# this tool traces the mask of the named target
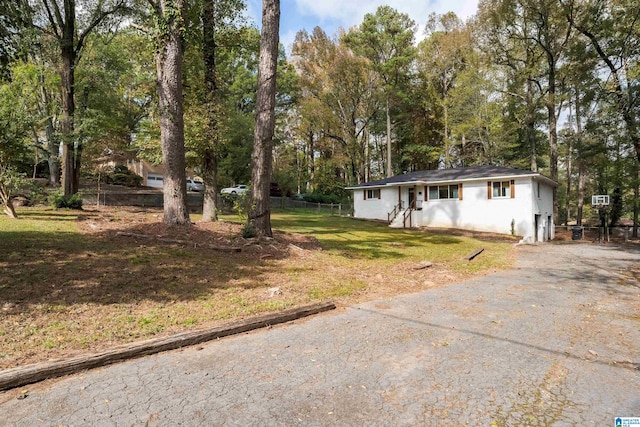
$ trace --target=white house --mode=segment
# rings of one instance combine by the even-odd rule
[[[349,187],[354,193],[354,214],[356,218],[383,220],[397,227],[440,227],[466,229],[522,236],[525,242],[547,241],[554,238],[553,205],[553,190],[558,184],[554,181],[536,172],[495,166],[474,166],[452,169],[417,171]]]

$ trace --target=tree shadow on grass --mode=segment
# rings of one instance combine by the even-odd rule
[[[210,246],[242,246],[244,241],[233,240],[239,233],[240,225],[227,223],[211,228],[197,224],[190,227],[170,227],[158,222],[149,222],[150,215],[135,217],[136,211],[108,214],[98,211],[38,211],[20,213],[26,218],[38,220],[73,221],[88,233],[55,230],[0,231],[0,304],[11,303],[15,312],[25,305],[70,306],[76,304],[134,304],[144,301],[166,302],[190,301],[233,290],[265,290],[275,285],[268,278],[278,271],[278,265],[271,261],[288,257],[288,242],[284,234],[276,234],[277,240],[243,248],[239,253],[220,252]],[[394,230],[383,226],[337,218],[322,221],[311,218],[307,222],[314,224],[307,229],[308,242],[292,242],[298,246],[313,250],[316,235],[322,247],[350,259],[404,259],[416,254],[423,245],[457,245],[463,242],[460,238],[442,234],[433,235],[414,230]]]
[[[43,304],[61,306],[89,303],[98,304],[128,304],[148,300],[159,302],[170,302],[190,300],[209,295],[217,290],[266,288],[271,286],[262,276],[276,267],[264,260],[253,250],[230,253],[217,251],[205,245],[194,244],[196,240],[206,238],[214,244],[221,238],[216,233],[200,232],[198,237],[183,235],[186,244],[164,242],[154,238],[138,238],[119,235],[117,229],[87,235],[52,232],[0,232],[0,290],[0,305],[10,303],[15,306]],[[133,229],[141,234],[145,226]]]
[[[21,211],[18,217],[31,220],[56,221],[74,222],[75,218],[68,213],[57,213],[56,211],[46,212],[37,212]],[[81,214],[83,211],[77,211],[77,214]]]

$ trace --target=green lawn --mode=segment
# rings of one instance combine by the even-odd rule
[[[318,239],[324,249],[337,256],[352,260],[372,261],[378,264],[388,266],[401,261],[419,261],[426,260],[436,263],[444,263],[459,271],[477,271],[489,268],[501,268],[509,266],[511,262],[510,255],[514,241],[505,236],[504,241],[490,241],[450,234],[445,231],[432,232],[408,229],[393,229],[382,223],[358,220],[346,217],[325,216],[309,213],[295,212],[277,212],[272,215],[272,228],[286,231],[312,235]],[[464,257],[481,248],[485,249],[482,255],[470,263]]]
[[[225,221],[215,224],[198,223],[199,215],[192,215],[195,227],[167,228],[160,223],[161,211],[124,208],[79,211],[55,210],[48,208],[20,208],[18,221],[0,215],[0,369],[105,347],[251,315],[330,299],[342,305],[417,291],[509,267],[512,262],[513,242],[480,240],[443,231],[433,232],[391,229],[384,224],[298,211],[277,211],[271,215],[276,239],[247,247],[239,237],[241,227],[237,216],[222,217]],[[207,244],[243,246],[241,253],[226,253],[207,248]],[[145,239],[121,237],[118,230],[151,236]],[[464,258],[479,248],[486,250],[471,263]],[[414,269],[420,261],[433,261],[433,267],[421,270]],[[167,236],[181,243],[161,241]],[[279,289],[278,294],[269,294],[274,287]],[[291,248],[290,243],[305,249]]]

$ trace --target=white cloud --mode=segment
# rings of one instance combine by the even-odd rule
[[[472,16],[477,13],[478,7],[478,0],[467,0],[462,2],[462,5],[457,9],[456,13],[461,19],[466,20]]]
[[[337,25],[347,28],[361,23],[366,13],[374,13],[379,6],[385,4],[390,6],[401,12],[409,15],[418,25],[423,25],[431,12],[442,14],[449,11],[454,11],[461,19],[466,19],[476,12],[478,0],[431,0],[427,1],[405,0],[372,0],[368,1],[356,0],[294,0],[300,14],[318,19],[320,25],[327,21],[335,21]]]
[[[293,43],[296,35],[299,30],[297,29],[289,29],[286,31],[280,31],[280,42],[284,47],[288,56],[291,52]]]

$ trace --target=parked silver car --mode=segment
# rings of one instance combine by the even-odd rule
[[[191,191],[200,192],[204,191],[204,183],[200,179],[194,178],[196,179],[188,178],[187,181],[187,191]]]
[[[222,194],[240,195],[244,194],[247,190],[247,185],[237,185],[233,187],[223,188],[221,191]]]

